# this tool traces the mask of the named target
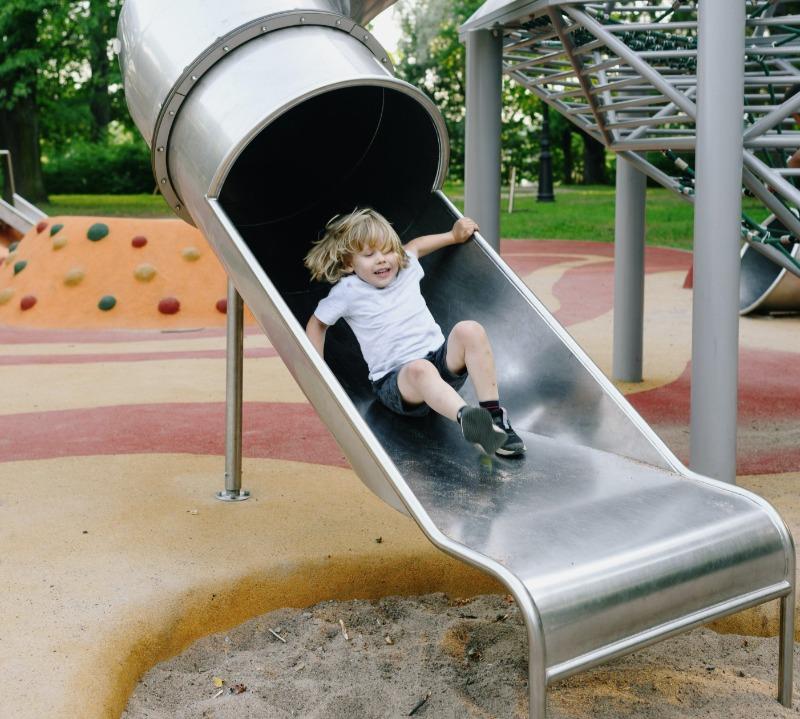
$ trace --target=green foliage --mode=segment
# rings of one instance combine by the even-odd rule
[[[107,144],[73,143],[64,153],[49,160],[44,164],[45,181],[51,193],[69,193],[128,194],[152,191],[153,183],[149,152],[143,141],[120,144]]]
[[[38,71],[45,59],[47,46],[38,44],[39,29],[45,18],[51,16],[58,3],[53,0],[4,0],[0,7],[0,110],[13,110],[22,98],[35,97]]]
[[[106,139],[109,126],[114,121],[123,128],[132,126],[125,108],[119,73],[111,45],[122,0],[1,0],[0,5],[0,147],[13,150],[19,190],[35,202],[46,199],[40,163],[40,147],[45,154],[56,155],[73,143],[98,142]]]
[[[117,17],[122,4],[121,0],[73,0],[59,5],[59,12],[41,25],[40,41],[45,49],[39,80],[42,138],[46,151],[63,148],[75,141],[98,141],[105,138],[110,123],[114,121],[129,129],[132,124],[125,105],[119,68],[110,45],[115,35]]]
[[[398,47],[399,61],[397,65],[398,74],[404,79],[422,89],[436,102],[446,122],[451,144],[450,175],[451,179],[463,179],[465,98],[465,49],[458,37],[458,28],[482,5],[482,0],[420,0],[405,5],[399,10],[403,35]],[[503,88],[503,113],[502,146],[504,175],[508,176],[511,167],[516,166],[519,172],[518,177],[536,178],[538,171],[534,159],[538,152],[538,129],[534,112],[539,102],[525,89],[504,77]]]

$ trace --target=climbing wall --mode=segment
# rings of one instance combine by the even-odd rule
[[[56,217],[40,223],[20,240],[9,244],[9,253],[0,265],[0,325],[63,328],[182,328],[224,326],[226,310],[226,278],[223,269],[199,232],[180,220],[76,217]],[[246,321],[254,322],[248,312]]]

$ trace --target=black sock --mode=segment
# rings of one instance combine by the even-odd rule
[[[494,415],[498,411],[502,408],[500,407],[499,399],[497,400],[492,400],[481,402],[479,402],[480,407],[487,409]]]

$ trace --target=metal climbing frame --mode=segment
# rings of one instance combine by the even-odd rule
[[[486,3],[461,29],[465,37],[471,30],[493,28],[503,34],[503,71],[513,80],[522,84],[599,142],[618,153],[649,177],[691,201],[693,197],[692,183],[670,174],[642,153],[696,150],[698,26],[697,5],[693,2],[622,0],[615,2],[587,2],[540,0],[533,2]],[[784,101],[785,90],[800,82],[800,15],[781,14],[781,2],[747,3],[745,48],[743,158],[745,187],[786,224],[787,230],[777,239],[764,227],[745,224],[742,231],[747,242],[774,245],[773,257],[781,256],[790,270],[800,274],[800,269],[784,247],[800,235],[800,221],[788,208],[800,206],[800,193],[790,178],[800,176],[800,170],[786,167],[787,152],[800,148],[800,135],[791,116],[800,111],[800,93]]]

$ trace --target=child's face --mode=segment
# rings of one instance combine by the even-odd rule
[[[356,254],[351,256],[345,266],[347,270],[353,272],[362,280],[379,289],[386,287],[397,275],[399,268],[399,259],[396,253],[390,249],[366,246]]]

